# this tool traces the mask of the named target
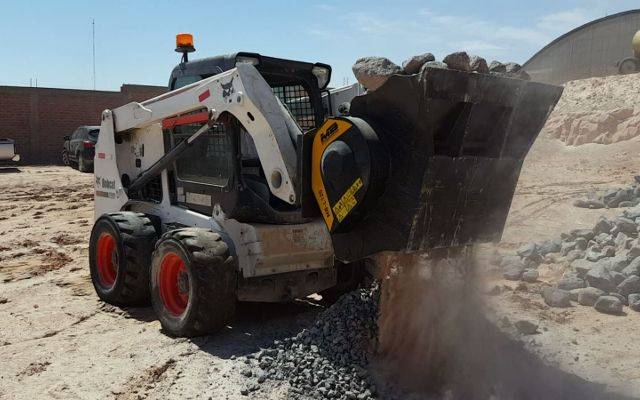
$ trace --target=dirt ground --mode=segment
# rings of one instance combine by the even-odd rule
[[[151,310],[147,308],[121,310],[99,302],[89,280],[87,245],[92,222],[92,176],[68,168],[47,166],[0,170],[0,399],[93,399],[97,398],[130,399],[247,398],[240,394],[244,379],[234,366],[242,366],[238,358],[308,325],[322,307],[311,302],[276,305],[242,305],[234,324],[219,335],[188,340],[170,338],[162,334]],[[590,210],[572,207],[571,202],[593,189],[628,185],[640,168],[640,141],[630,141],[607,145],[588,145],[568,147],[545,136],[538,140],[527,159],[514,201],[500,250],[508,253],[526,241],[539,241],[578,227],[591,227],[600,215],[617,215],[621,210]],[[531,284],[528,291],[508,291],[488,299],[496,320],[506,315],[511,322],[524,318],[540,323],[539,334],[525,337],[526,349],[544,362],[587,381],[605,384],[613,391],[631,396],[640,394],[640,343],[637,339],[640,314],[629,310],[627,316],[608,316],[584,306],[561,310],[547,308]],[[263,384],[253,398],[285,399],[287,388],[283,385]],[[548,266],[540,280],[550,280],[562,273],[560,266]],[[497,279],[488,284],[513,285]]]

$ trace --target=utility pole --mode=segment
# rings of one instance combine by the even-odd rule
[[[93,70],[93,89],[95,92],[96,88],[96,74],[95,53],[95,21],[96,20],[92,19],[92,50]]]

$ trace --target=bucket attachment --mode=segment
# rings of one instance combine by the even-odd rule
[[[393,76],[377,90],[352,99],[351,111],[352,120],[365,121],[386,150],[386,156],[376,158],[385,162],[386,173],[375,173],[384,179],[382,186],[378,181],[375,200],[363,193],[346,202],[354,209],[349,219],[342,215],[342,223],[338,224],[337,214],[331,216],[335,223],[330,227],[336,256],[343,261],[354,261],[380,251],[422,251],[500,240],[524,159],[562,93],[561,87],[487,74],[470,73],[446,69],[427,69],[424,73],[408,76]],[[352,185],[339,200],[329,198],[330,205],[343,200],[347,194],[357,193]],[[342,203],[335,212],[346,214]]]

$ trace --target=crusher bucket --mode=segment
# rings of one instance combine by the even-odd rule
[[[350,117],[329,118],[316,132],[313,138],[311,172],[312,189],[331,234],[337,258],[348,263],[381,251],[424,251],[500,240],[524,158],[563,92],[561,87],[502,76],[464,72],[447,69],[427,69],[420,74],[408,76],[395,75],[375,91],[352,99]]]

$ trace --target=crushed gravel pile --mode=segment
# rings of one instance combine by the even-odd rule
[[[631,139],[640,135],[640,74],[624,75],[592,78],[567,82],[561,98],[547,122],[544,130],[552,136],[559,139],[568,145],[577,146],[589,143],[609,144]]]
[[[355,399],[362,400],[374,398],[377,394],[375,384],[368,372],[369,358],[376,346],[379,291],[375,284],[371,289],[360,289],[342,296],[339,300],[320,315],[313,326],[303,330],[293,337],[274,342],[272,346],[246,357],[246,368],[240,372],[249,379],[247,387],[240,393],[250,396],[252,392],[259,389],[259,385],[267,380],[287,381],[290,386],[289,398],[298,399]]]

